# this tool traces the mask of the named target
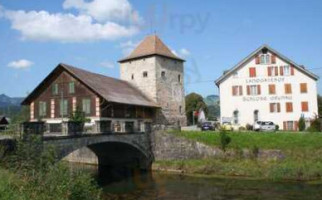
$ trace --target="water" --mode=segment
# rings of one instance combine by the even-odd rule
[[[278,182],[251,180],[224,178],[216,178],[194,177],[185,176],[173,174],[169,174],[154,172],[151,174],[142,175],[136,174],[132,177],[121,181],[107,184],[103,177],[97,178],[97,179],[103,189],[103,196],[105,200],[113,199],[114,200],[267,200],[322,200],[322,184],[313,184],[294,182]],[[86,169],[82,166],[82,170],[96,171],[96,167],[86,167]]]

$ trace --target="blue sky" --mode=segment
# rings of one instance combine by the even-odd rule
[[[119,77],[119,69],[117,61],[125,55],[141,40],[147,35],[155,31],[168,46],[180,56],[184,57],[187,61],[185,65],[186,93],[195,92],[204,95],[219,94],[213,81],[221,75],[224,70],[230,68],[262,44],[268,44],[297,63],[304,65],[322,78],[322,68],[322,0],[273,0],[269,1],[247,0],[208,0],[202,1],[192,0],[178,1],[168,0],[162,1],[140,0],[58,0],[54,1],[42,0],[0,0],[0,94],[4,93],[10,96],[24,96],[35,88],[58,63],[62,62],[114,77]],[[319,93],[322,94],[322,85],[318,82]]]

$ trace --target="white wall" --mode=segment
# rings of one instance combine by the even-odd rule
[[[228,117],[233,117],[233,112],[238,109],[239,113],[239,125],[243,126],[254,123],[254,116],[253,114],[255,110],[259,110],[259,121],[273,121],[274,123],[279,125],[280,129],[283,129],[283,121],[298,121],[302,113],[307,118],[313,118],[317,112],[317,90],[316,81],[300,71],[296,69],[295,70],[294,76],[286,76],[268,77],[267,66],[278,66],[290,65],[277,57],[276,60],[276,64],[271,64],[267,65],[255,63],[255,58],[243,65],[237,72],[237,76],[231,75],[219,85],[221,112],[221,119]],[[261,84],[261,95],[256,96],[247,96],[247,85],[254,85],[257,84]],[[232,96],[232,85],[242,85],[243,89],[243,96]],[[277,103],[279,102],[281,106],[281,113],[270,113],[270,103]],[[274,82],[266,81],[259,83],[247,83],[247,81],[257,80],[261,80],[265,78],[269,79],[272,78],[279,78],[279,81]],[[301,101],[307,101],[309,105],[309,112],[301,112]],[[249,78],[249,67],[256,67],[257,77],[255,78]],[[308,93],[304,94],[300,94],[300,83],[307,83]],[[285,94],[284,84],[289,82],[292,86],[292,94]],[[268,87],[269,84],[276,84],[276,95],[270,95]],[[293,102],[293,113],[287,113],[286,111],[286,102]],[[272,98],[282,98],[280,101]],[[249,97],[252,97],[256,99],[249,99]],[[256,98],[261,98],[261,100],[257,100]]]

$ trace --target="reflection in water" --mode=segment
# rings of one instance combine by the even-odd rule
[[[142,174],[138,171],[133,171],[133,176],[118,182],[109,183],[102,177],[97,178],[103,189],[104,193],[104,199],[127,200],[258,200],[304,200],[308,199],[313,200],[322,200],[322,185],[315,185],[303,183],[294,183],[244,180],[228,179],[191,177],[154,172],[150,175],[146,173]],[[90,171],[96,174],[97,170],[96,166],[80,165],[73,165],[70,166],[75,170],[83,170]]]

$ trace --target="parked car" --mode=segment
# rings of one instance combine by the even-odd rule
[[[273,122],[269,121],[259,121],[255,122],[255,123],[253,127],[253,130],[258,131],[274,131],[276,130],[276,126]]]
[[[222,126],[221,127],[222,130],[231,131],[233,131],[234,130],[232,124],[229,122],[223,122]]]
[[[201,126],[201,130],[203,131],[210,130],[214,130],[214,127],[211,122],[203,122]]]

